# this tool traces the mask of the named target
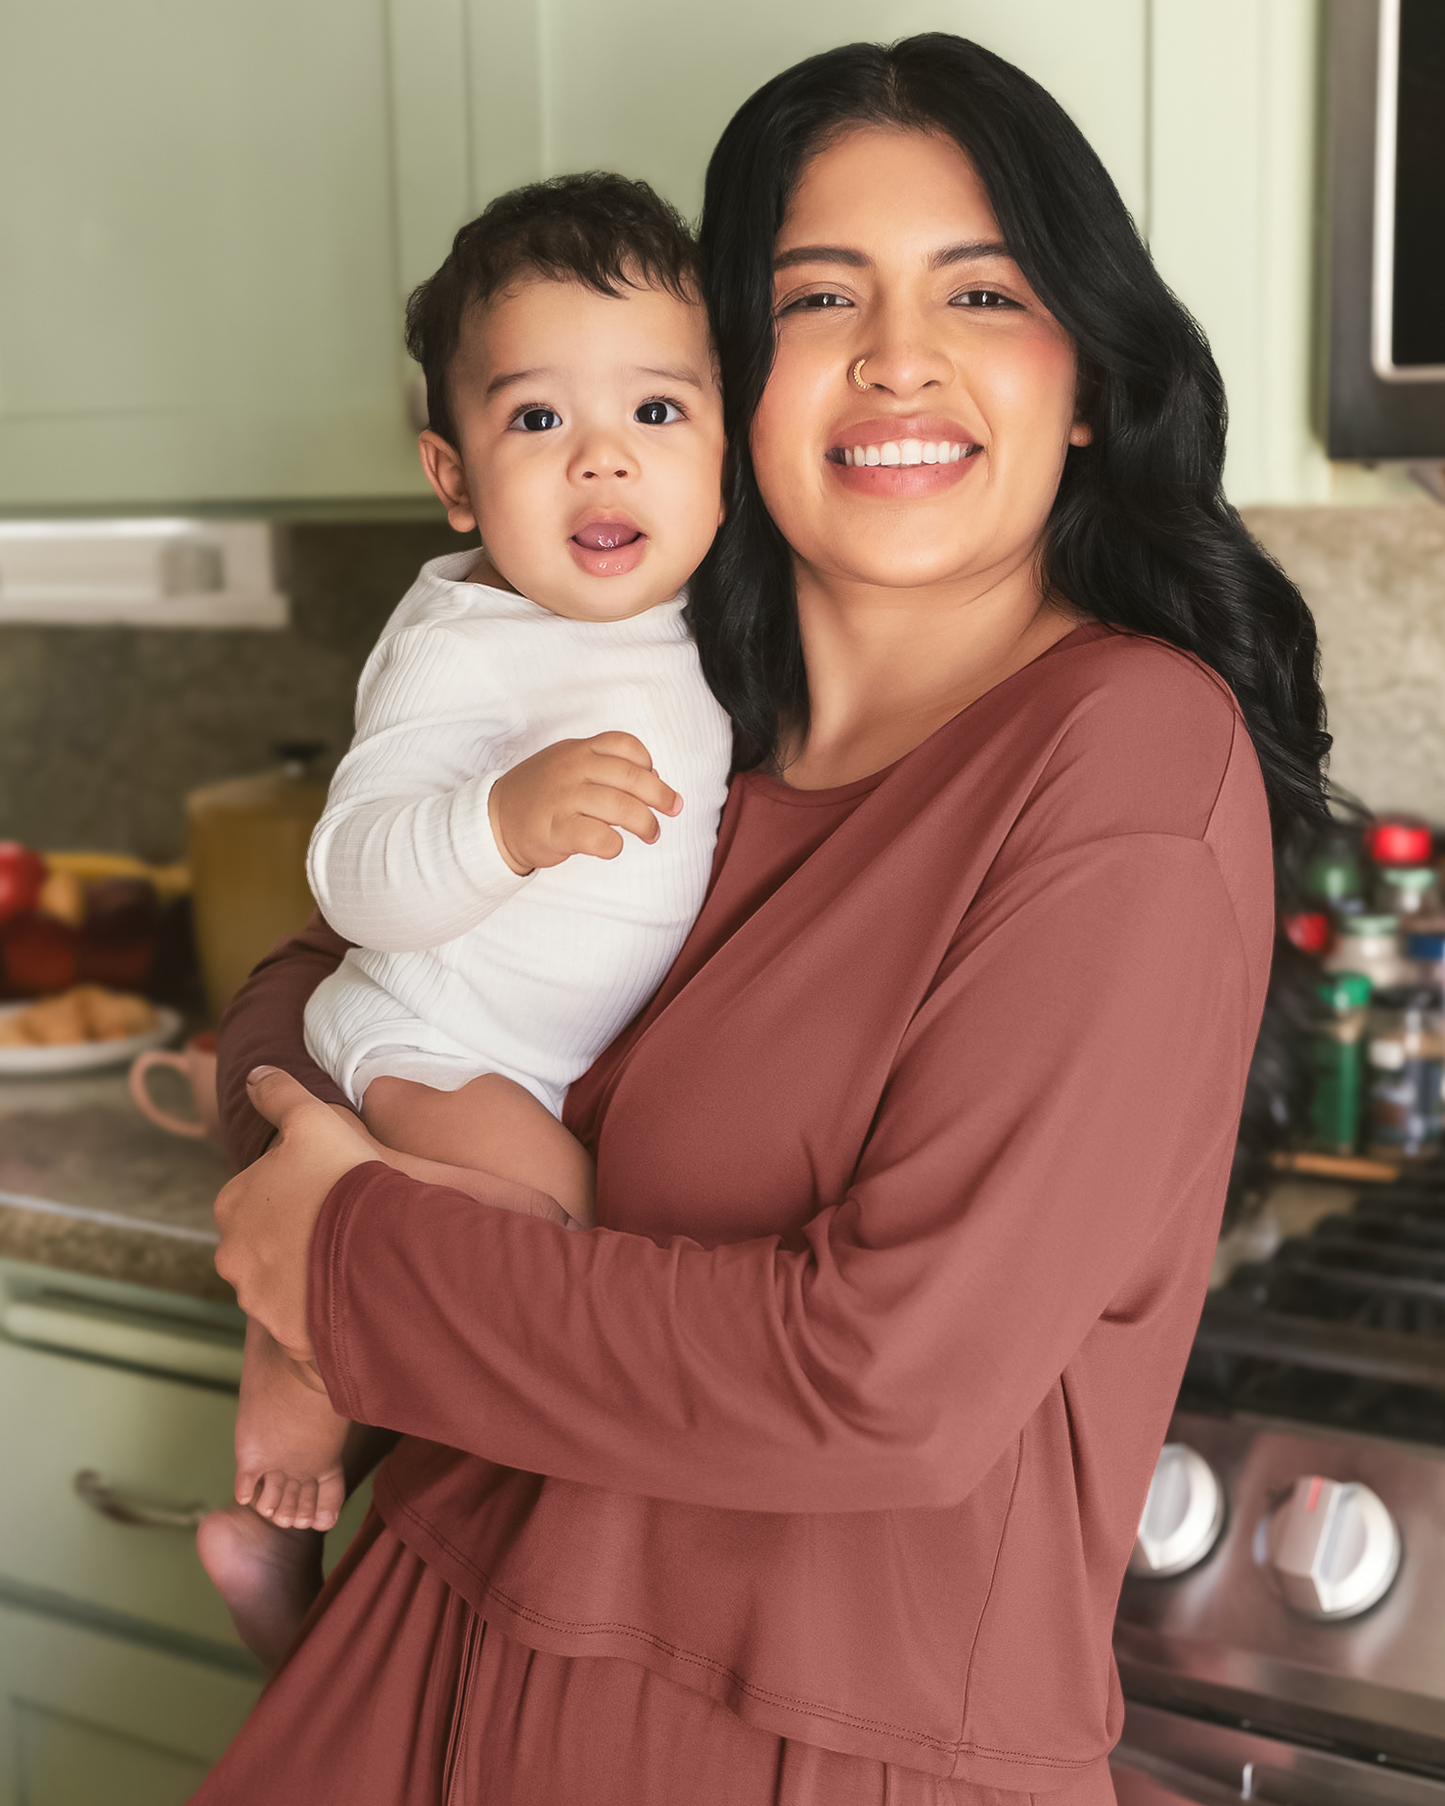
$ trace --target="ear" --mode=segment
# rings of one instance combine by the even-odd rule
[[[467,533],[476,529],[478,522],[468,492],[466,473],[460,454],[451,444],[430,428],[419,434],[418,447],[423,470],[430,485],[446,509],[448,521],[452,528],[460,533]]]
[[[1075,447],[1084,447],[1092,443],[1093,437],[1093,429],[1085,420],[1075,420],[1069,435],[1069,445]]]

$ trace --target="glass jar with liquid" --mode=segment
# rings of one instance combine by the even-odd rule
[[[1440,1146],[1445,1106],[1442,1102],[1442,1076],[1445,1072],[1445,1033],[1439,988],[1431,985],[1400,985],[1376,993],[1367,1024],[1369,1077],[1370,1153],[1382,1159],[1418,1159],[1436,1152]]]

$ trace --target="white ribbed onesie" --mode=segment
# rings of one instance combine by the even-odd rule
[[[359,680],[356,739],[336,773],[308,858],[311,889],[330,924],[359,945],[312,995],[304,1018],[308,1051],[358,1105],[369,1080],[384,1073],[451,1090],[486,1072],[511,1077],[557,1114],[567,1089],[647,1001],[671,964],[700,906],[707,883],[730,763],[730,724],[705,684],[678,598],[624,621],[586,622],[560,617],[518,595],[462,581],[478,555],[472,550],[431,560],[389,621]],[[611,730],[629,731],[647,747],[657,771],[685,800],[680,816],[661,820],[660,840],[650,847],[625,834],[624,851],[611,862],[580,854],[522,878],[511,872],[496,846],[488,815],[489,790],[502,773],[549,744]]]

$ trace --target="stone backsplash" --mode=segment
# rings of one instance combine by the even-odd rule
[[[1416,505],[1259,509],[1246,515],[1251,529],[1299,585],[1316,618],[1322,653],[1322,674],[1334,744],[1330,772],[1335,783],[1376,809],[1409,810],[1445,827],[1445,508],[1423,498]]]
[[[383,624],[424,560],[466,543],[441,522],[296,525],[278,530],[279,581],[292,598],[291,627],[280,632],[14,627],[0,629],[0,836],[48,848],[127,851],[161,862],[184,855],[184,794],[193,787],[274,766],[277,741],[325,741],[334,760],[350,742],[356,677]]]
[[[183,793],[199,785],[268,767],[278,740],[322,740],[338,755],[349,741],[355,680],[375,636],[424,559],[462,544],[443,523],[296,525],[280,533],[283,580],[292,598],[292,625],[286,632],[190,632],[81,628],[0,629],[0,835],[47,847],[121,850],[164,861],[184,852]],[[1375,806],[1411,809],[1445,825],[1445,507],[1418,505],[1255,510],[1248,517],[1252,529],[1300,584],[1319,622],[1337,781]]]

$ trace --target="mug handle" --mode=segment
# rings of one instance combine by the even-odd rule
[[[185,1055],[155,1050],[141,1054],[133,1063],[129,1072],[129,1088],[133,1099],[144,1115],[163,1129],[186,1138],[204,1139],[208,1131],[202,1122],[182,1119],[159,1108],[150,1097],[145,1076],[151,1069],[163,1066],[173,1068],[188,1077]]]

